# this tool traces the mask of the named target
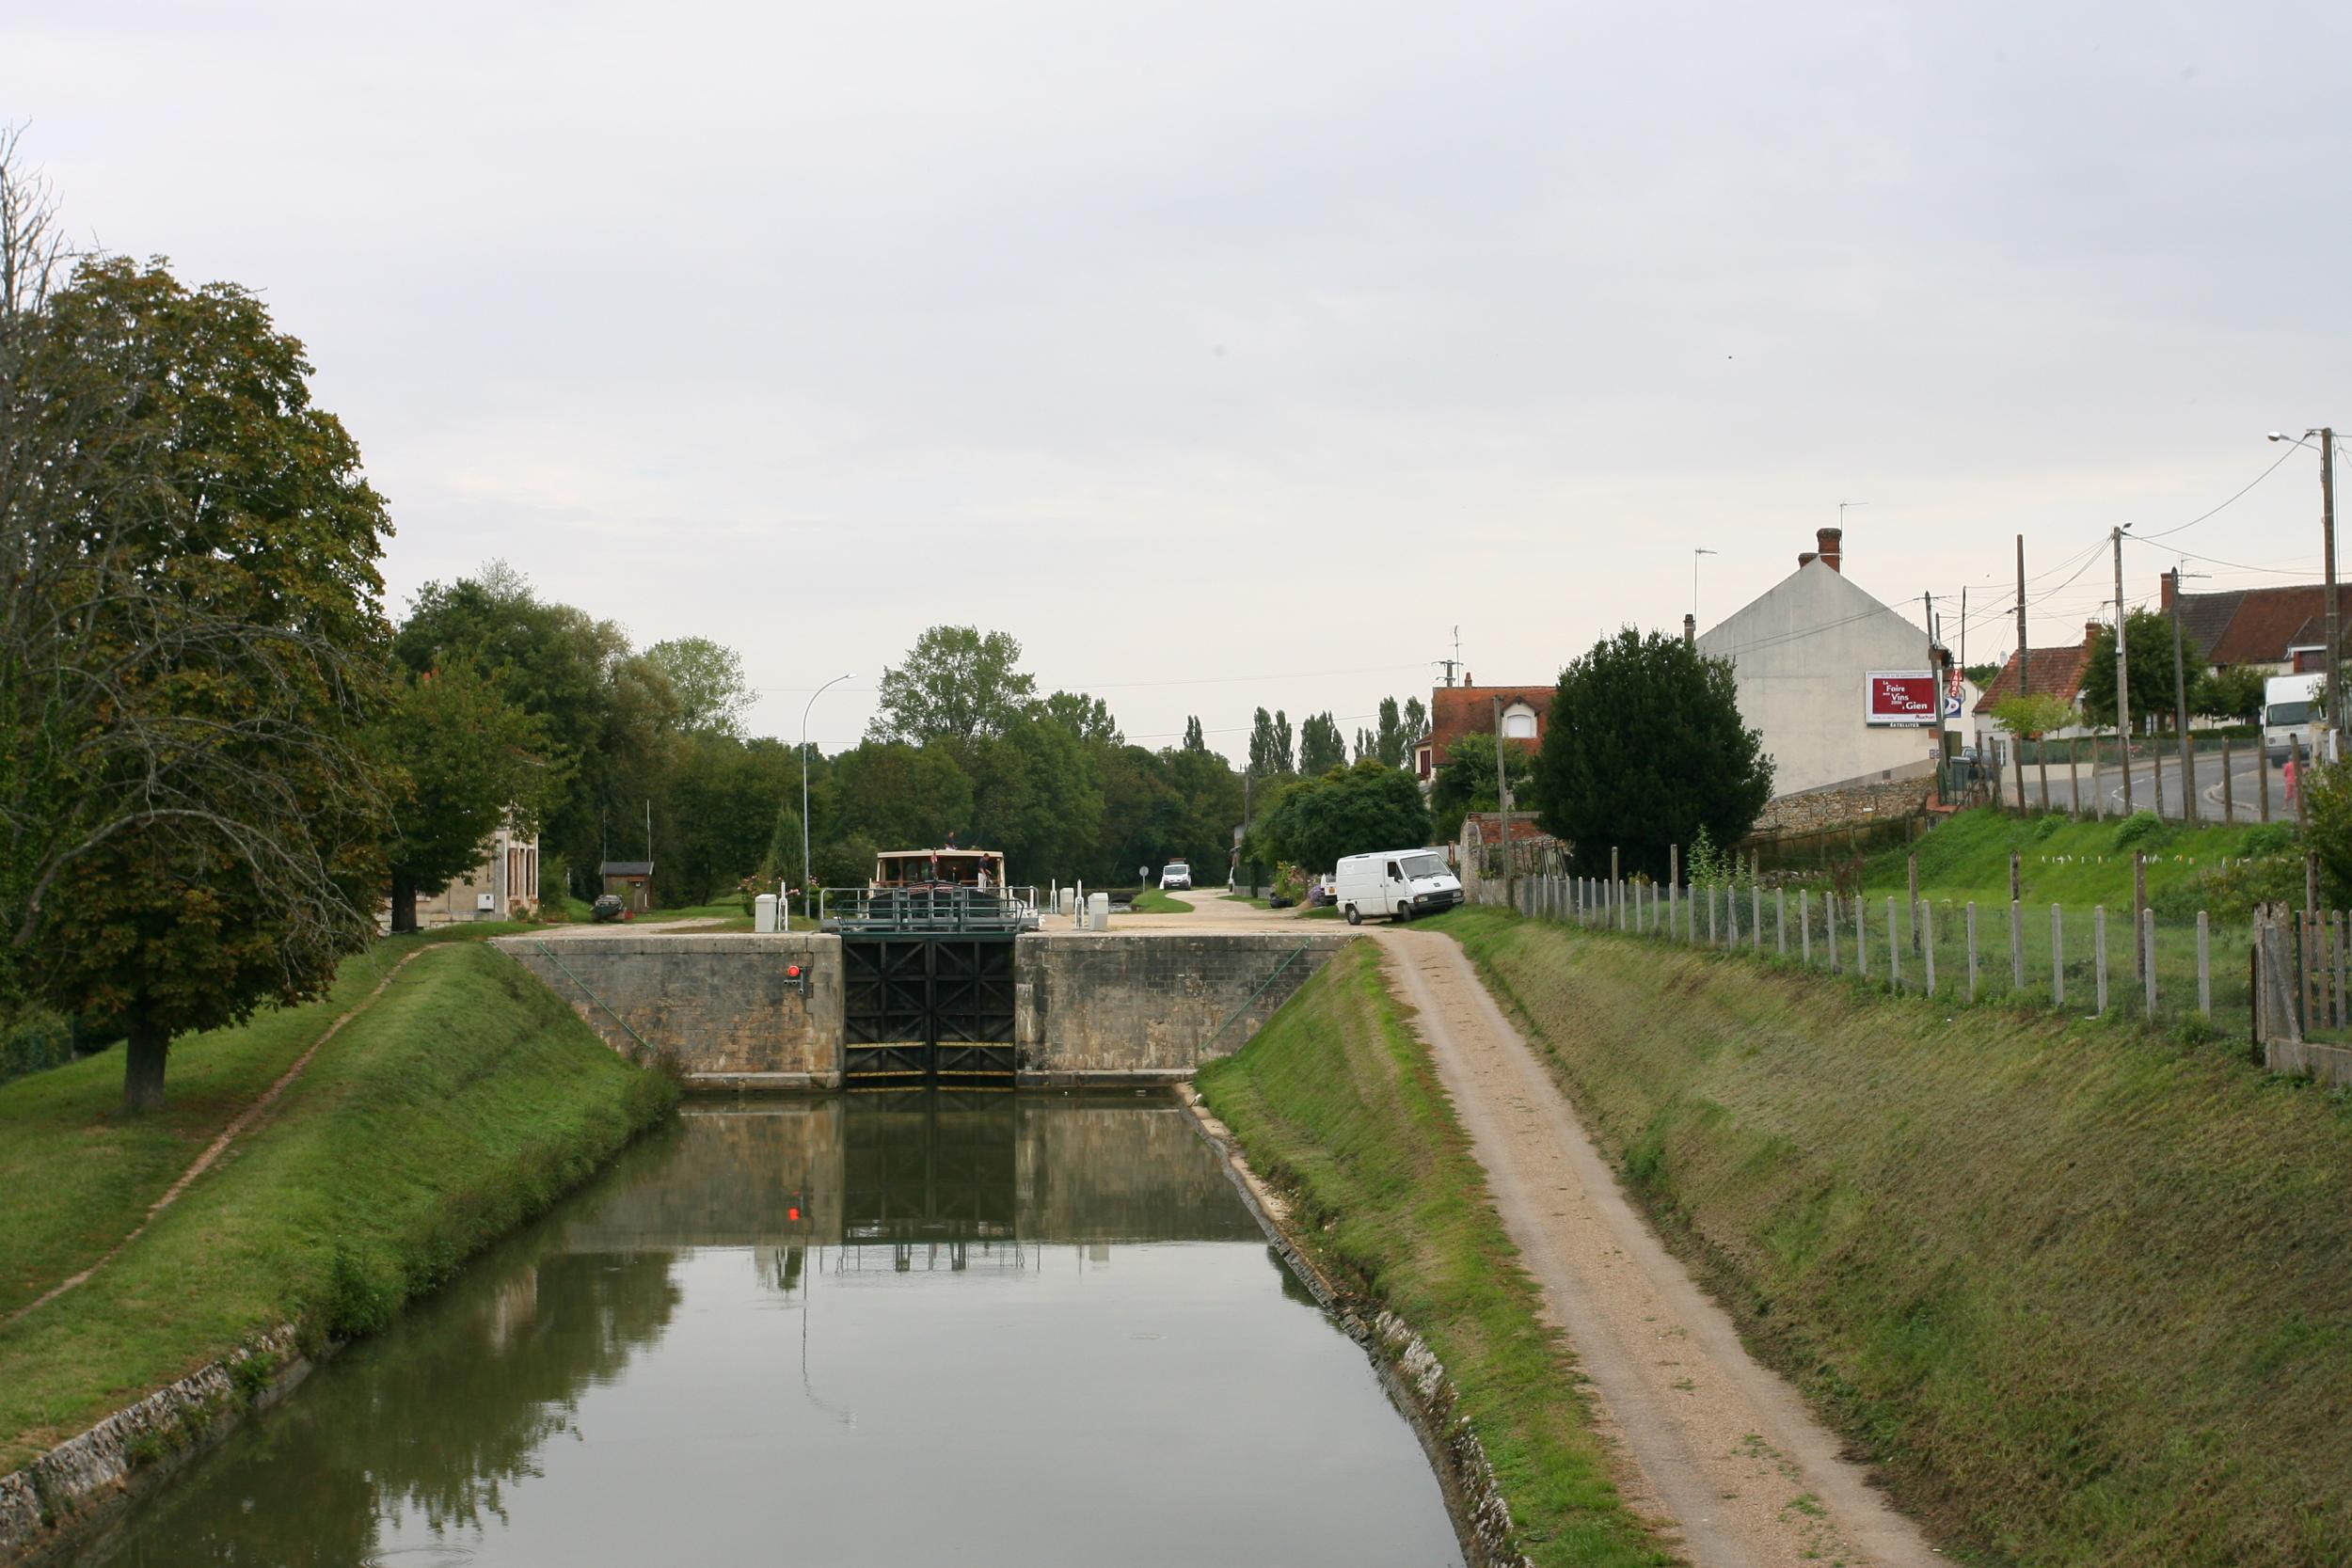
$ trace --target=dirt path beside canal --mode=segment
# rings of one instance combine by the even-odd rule
[[[1700,1568],[1797,1568],[1805,1564],[1926,1565],[1941,1560],[1914,1523],[1897,1513],[1787,1384],[1747,1354],[1727,1314],[1699,1289],[1633,1208],[1541,1061],[1496,1006],[1458,944],[1443,935],[1408,927],[1374,927],[1392,990],[1408,1006],[1487,1178],[1503,1224],[1590,1379],[1600,1420],[1638,1477],[1628,1492],[1672,1519],[1683,1549]]]

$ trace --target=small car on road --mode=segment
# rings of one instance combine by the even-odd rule
[[[1163,890],[1175,889],[1189,890],[1193,887],[1192,876],[1188,863],[1182,861],[1170,861],[1164,868],[1160,878],[1159,885]]]

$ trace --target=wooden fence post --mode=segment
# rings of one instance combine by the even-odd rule
[[[2212,1013],[2209,958],[2209,931],[2207,911],[2200,910],[2197,919],[2197,956],[2199,1009],[2201,1017],[2210,1020]]]
[[[1800,934],[1801,964],[1809,970],[1811,963],[1809,908],[1809,889],[1800,889]]]
[[[2107,1009],[2108,1000],[2107,946],[2104,905],[2094,906],[2094,960],[2095,1013],[2103,1016]]]
[[[1896,897],[1890,894],[1885,900],[1885,911],[1890,969],[1890,986],[1899,991],[1901,987],[1900,955],[1902,950],[1897,917]]]
[[[2134,885],[2133,926],[2135,933],[2134,975],[2136,979],[2140,978],[2142,966],[2137,935],[2146,906],[2145,857],[2143,852],[2135,849],[2133,856]]]
[[[1786,937],[1786,912],[1785,887],[1775,888],[1775,926],[1777,956],[1784,958],[1788,956],[1788,946]]]
[[[1708,943],[1710,947],[1717,944],[1717,902],[1713,884],[1708,884],[1707,897]]]
[[[1919,941],[1918,929],[1920,902],[1916,853],[1907,856],[1907,904],[1911,928],[1912,944],[1915,952],[1918,950]]]
[[[1737,893],[1736,885],[1726,884],[1724,888],[1725,924],[1725,949],[1737,947],[1740,932],[1738,924]]]
[[[1972,899],[1966,903],[1965,925],[1967,968],[1966,1000],[1972,1004],[1977,1000],[1979,989],[1979,957],[1977,906]]]
[[[1828,965],[1833,975],[1841,973],[1837,942],[1837,895],[1833,889],[1824,894],[1825,927],[1828,947]]]
[[[2012,992],[2022,992],[2025,987],[2025,973],[2022,942],[2022,904],[2013,898],[2010,906],[2009,926],[2010,942],[2012,963]]]
[[[2079,746],[2079,737],[2069,737],[2068,773],[2070,791],[2070,816],[2080,818],[2080,789],[2077,767],[2077,756]]]
[[[2100,752],[2100,737],[2094,733],[2090,737],[2091,766],[2091,791],[2093,796],[2094,820],[2105,821],[2105,794],[2099,781]]]
[[[1761,885],[1751,883],[1751,945],[1754,952],[1761,953]]]
[[[2157,1008],[2157,984],[2154,947],[2154,922],[2153,911],[2143,911],[2141,917],[2141,935],[2145,1015],[2152,1020],[2155,1016]]]
[[[1921,904],[1918,911],[1920,924],[1921,944],[1924,965],[1924,992],[1931,998],[1936,989],[1935,953],[1932,927],[1932,903],[1929,901]]]
[[[2064,1003],[2063,918],[2061,906],[2055,902],[2050,906],[2051,927],[2052,999],[2053,1006],[2062,1007]]]
[[[1854,974],[1860,978],[1868,978],[1869,967],[1867,952],[1867,902],[1858,890],[1852,900],[1854,933]]]
[[[2221,741],[2223,822],[2234,822],[2233,787],[2232,777],[2233,749],[2231,737],[2225,733]]]
[[[2260,800],[2260,821],[2266,823],[2271,820],[2270,766],[2266,742],[2258,736],[2256,743],[2259,762]]]

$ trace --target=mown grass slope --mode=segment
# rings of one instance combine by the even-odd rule
[[[2279,851],[2292,843],[2292,828],[2285,823],[2190,825],[2145,820],[2076,821],[2060,816],[2016,817],[1987,807],[1955,814],[1908,847],[1874,856],[1864,867],[1865,890],[1881,895],[1907,891],[1907,856],[1916,856],[1922,891],[2005,905],[2009,896],[2009,855],[2019,852],[2024,901],[2130,909],[2133,893],[2133,853],[2146,855],[2150,897],[2219,870],[2222,862]]]
[[[376,1329],[405,1302],[588,1174],[673,1103],[675,1087],[661,1075],[619,1060],[575,1014],[511,959],[476,942],[428,951],[322,1052],[273,1109],[137,1240],[79,1288],[0,1330],[0,1472],[269,1327],[294,1321],[314,1340]],[[40,1079],[0,1089],[0,1145],[13,1144],[14,1098]],[[271,1077],[257,1058],[239,1069],[256,1093]],[[107,1202],[123,1207],[117,1184],[104,1189]],[[195,1100],[185,1080],[175,1079],[174,1093]]]
[[[1335,1276],[1393,1309],[1424,1337],[1460,1389],[1460,1410],[1480,1436],[1511,1510],[1521,1544],[1537,1564],[1653,1565],[1671,1560],[1615,1493],[1565,1346],[1537,1320],[1537,1297],[1487,1198],[1485,1181],[1426,1053],[1407,1031],[1381,979],[1375,944],[1352,942],[1292,998],[1241,1053],[1203,1068],[1198,1085],[1206,1102],[1232,1130],[1257,1169],[1290,1194],[1307,1243]]]
[[[1891,1477],[1905,1506],[1999,1560],[2043,1564],[2298,1564],[2352,1561],[2352,1118],[2343,1099],[2253,1069],[2233,1046],[2185,1047],[2141,1029],[1950,1007],[1752,962],[1471,909],[1443,918],[1550,1062],[1580,1112],[1674,1241],[1743,1321],[1755,1346],[1791,1375]]]

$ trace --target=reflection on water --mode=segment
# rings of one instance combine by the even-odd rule
[[[1434,1479],[1364,1362],[1273,1258],[1209,1149],[1170,1103],[909,1093],[691,1110],[549,1218],[489,1256],[381,1338],[352,1349],[141,1510],[88,1560],[119,1564],[618,1563],[806,1559],[988,1563],[1236,1561],[1431,1564],[1459,1560]]]

